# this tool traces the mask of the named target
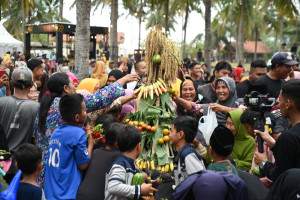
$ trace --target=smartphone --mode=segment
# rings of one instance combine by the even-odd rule
[[[6,72],[5,70],[0,70],[0,78],[7,73]]]

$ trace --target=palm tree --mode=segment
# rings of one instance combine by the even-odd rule
[[[4,10],[8,9],[10,2],[9,0],[0,0],[0,22],[2,19],[2,10]]]
[[[88,67],[89,59],[90,37],[90,18],[91,4],[91,0],[76,0],[76,27],[75,48],[75,66],[78,67],[78,79],[81,80],[87,77],[88,77]]]
[[[118,12],[118,0],[111,0],[111,6],[112,17],[111,21],[112,21],[110,29],[110,32],[112,32],[112,38],[110,38],[111,44],[111,60],[113,60],[115,64],[115,67],[117,67],[118,59],[118,51],[117,34],[117,30]]]
[[[59,0],[59,21],[63,21],[63,0]]]
[[[207,63],[208,71],[211,72],[211,37],[211,7],[212,1],[210,0],[204,0],[205,10],[205,44],[204,48],[205,60],[206,65]]]

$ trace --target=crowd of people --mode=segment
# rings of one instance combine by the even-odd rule
[[[234,68],[227,61],[218,61],[211,75],[205,63],[201,63],[202,59],[190,60],[187,55],[176,79],[170,82],[176,93],[171,97],[178,116],[172,123],[170,142],[176,153],[174,159],[174,171],[170,174],[155,170],[139,169],[135,162],[141,153],[141,132],[134,126],[124,125],[123,120],[129,113],[135,113],[137,106],[137,94],[133,91],[147,82],[147,70],[146,63],[143,59],[137,62],[132,59],[124,59],[117,63],[91,59],[88,67],[89,77],[81,81],[77,79],[75,69],[70,68],[67,60],[61,59],[56,60],[55,52],[51,53],[50,62],[46,55],[26,61],[22,53],[15,57],[13,63],[9,53],[0,59],[0,167],[3,172],[0,176],[1,191],[6,191],[18,170],[22,170],[22,178],[17,189],[17,200],[50,199],[175,199],[295,199],[300,197],[300,96],[299,63],[291,58],[288,53],[280,52],[273,55],[270,67],[262,60],[254,60],[246,77],[246,70],[240,65]],[[212,132],[208,141],[198,126],[203,116],[209,115],[211,111],[215,112],[217,125]],[[91,129],[101,123],[104,128],[105,142],[95,139],[89,134]],[[270,103],[261,99],[275,99],[270,110],[257,110],[247,104]],[[143,171],[145,182],[141,185],[131,185],[134,174]],[[156,188],[146,181],[148,177],[153,178],[160,176],[163,182]],[[257,130],[258,118],[263,111],[265,130]],[[258,136],[264,140],[262,153],[258,147]],[[252,96],[254,91],[262,96]],[[246,103],[244,96],[250,97]]]

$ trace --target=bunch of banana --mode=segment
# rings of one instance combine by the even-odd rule
[[[155,163],[153,159],[151,162],[148,160],[141,160],[143,159],[136,161],[136,165],[142,170],[143,169],[147,169],[152,170],[150,169],[155,169]]]
[[[171,163],[170,165],[168,164],[164,164],[166,165],[157,166],[157,170],[167,173],[168,173],[170,169],[172,172],[171,168]],[[172,167],[174,170],[173,166],[173,162],[172,165]]]
[[[149,93],[150,98],[153,99],[154,92],[157,96],[158,96],[162,94],[164,91],[164,93],[167,92],[167,87],[165,83],[162,79],[159,78],[157,82],[153,83],[150,85],[146,86],[144,85],[134,91],[135,94],[139,93],[137,99],[138,100],[140,100],[143,96],[143,98],[147,98]]]

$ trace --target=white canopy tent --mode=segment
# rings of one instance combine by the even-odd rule
[[[23,52],[23,46],[24,46],[23,42],[20,41],[16,39],[8,33],[6,29],[4,27],[2,22],[0,22],[0,57],[4,57],[2,56],[8,51],[12,52],[11,53],[14,51],[19,51]]]

